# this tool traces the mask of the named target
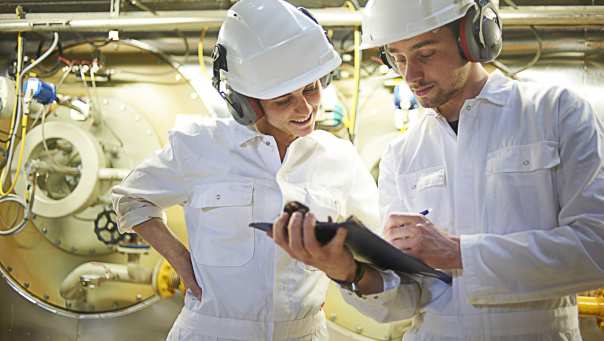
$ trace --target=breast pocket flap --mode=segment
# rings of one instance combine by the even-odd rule
[[[193,207],[208,209],[222,207],[248,206],[252,203],[253,193],[253,184],[249,183],[218,183],[204,186],[193,198],[192,203]]]
[[[435,187],[441,187],[446,185],[446,173],[444,167],[434,167],[431,168],[412,173],[401,175],[398,180],[398,181],[406,191],[421,191],[428,188]]]
[[[531,144],[507,147],[490,153],[487,162],[487,172],[491,174],[496,173],[531,172],[541,169],[547,169],[555,167],[560,164],[560,159],[557,147],[557,143],[553,141],[543,141]]]

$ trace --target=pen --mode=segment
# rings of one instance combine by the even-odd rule
[[[430,213],[431,209],[429,208],[427,209],[426,209],[418,213],[425,216]]]

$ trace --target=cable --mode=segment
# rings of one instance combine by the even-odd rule
[[[355,26],[354,29],[354,85],[353,98],[350,113],[350,119],[344,124],[348,129],[350,141],[355,145],[358,127],[357,123],[358,105],[359,104],[360,88],[361,54],[360,43],[361,45],[361,35],[359,27]],[[345,6],[354,11],[358,11],[355,2],[347,1]]]
[[[14,119],[14,130],[11,129],[11,134],[8,149],[8,159],[5,171],[0,177],[0,194],[5,195],[13,191],[19,177],[23,158],[27,128],[28,116],[23,114],[22,91],[22,77],[47,58],[57,46],[59,41],[59,34],[55,31],[53,42],[47,51],[39,58],[29,65],[21,72],[17,71],[16,94],[17,92],[16,111],[16,116]],[[21,141],[21,146],[14,179],[6,192],[4,190],[4,181],[6,180],[6,176],[10,176],[13,155],[17,136],[16,132],[20,120],[22,128]],[[18,54],[22,55],[23,45],[20,33],[18,35]],[[18,70],[20,67],[18,61]],[[22,59],[22,57],[17,59]]]
[[[533,33],[536,39],[538,44],[537,49],[533,58],[525,66],[521,67],[515,71],[513,71],[503,63],[498,61],[493,61],[492,64],[497,68],[513,79],[518,79],[517,74],[530,68],[534,66],[540,60],[542,53],[543,46],[543,42],[535,26],[531,24],[529,27]],[[515,2],[511,0],[503,0],[507,5],[511,7],[515,10],[518,10],[519,8]]]
[[[185,49],[184,60],[182,64],[188,64],[188,62],[190,55],[190,46],[186,35],[181,31],[177,29],[175,31],[183,40]]]
[[[536,29],[534,26],[530,26],[530,28],[534,34],[538,44],[538,47],[536,52],[532,60],[524,66],[515,71],[511,74],[511,76],[515,76],[519,73],[534,66],[539,60],[541,56],[543,43],[541,38]]]
[[[208,29],[204,27],[200,32],[200,35],[198,45],[198,61],[202,75],[204,75],[208,78],[210,78],[210,76],[205,65],[203,58],[203,52],[205,37],[207,30]]]

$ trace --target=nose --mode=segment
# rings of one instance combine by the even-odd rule
[[[313,107],[309,100],[302,94],[297,94],[295,97],[294,105],[295,111],[301,114],[308,115],[313,109]]]
[[[411,59],[406,63],[404,77],[407,83],[410,84],[418,83],[423,77],[423,69],[421,63],[416,62]]]

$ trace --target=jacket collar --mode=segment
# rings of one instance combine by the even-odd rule
[[[483,99],[500,106],[504,106],[507,101],[513,82],[505,76],[498,70],[496,70],[490,74],[486,82],[478,96],[476,96],[476,99]]]

